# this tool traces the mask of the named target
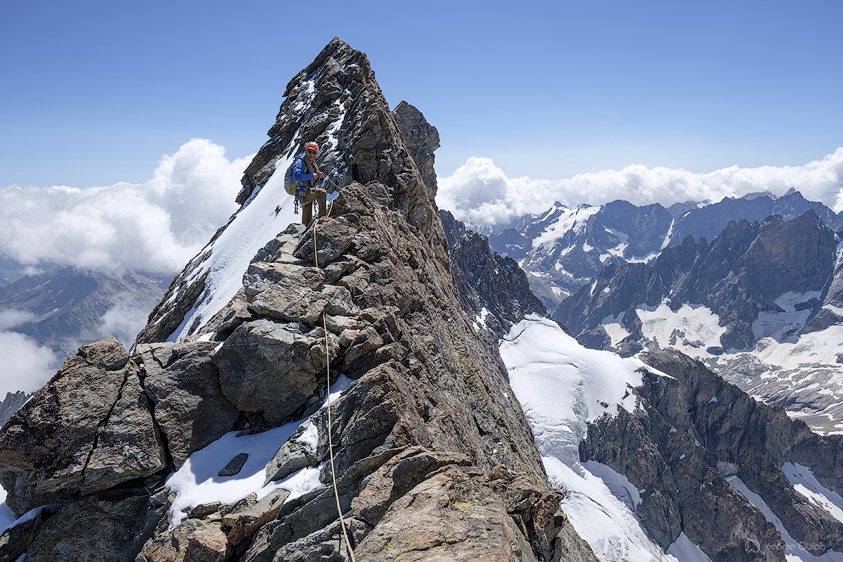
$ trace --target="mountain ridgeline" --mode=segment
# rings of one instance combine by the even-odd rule
[[[793,470],[809,472],[821,489],[843,495],[843,438],[818,435],[778,407],[763,405],[701,364],[676,351],[655,350],[634,364],[642,384],[621,389],[629,408],[593,402],[583,383],[536,384],[548,402],[574,396],[575,410],[603,409],[588,423],[580,410],[581,433],[563,424],[553,430],[580,437],[564,471],[582,471],[581,460],[617,473],[615,482],[581,473],[615,498],[589,496],[589,490],[552,488],[549,465],[527,420],[532,405],[519,403],[499,348],[503,338],[518,339],[517,326],[540,320],[562,334],[530,287],[530,277],[513,258],[563,271],[571,263],[583,269],[566,273],[573,295],[566,320],[580,337],[630,353],[643,348],[648,334],[638,313],[672,299],[701,298],[726,318],[732,310],[766,311],[773,304],[819,330],[834,326],[842,288],[835,259],[836,236],[815,209],[789,217],[730,223],[710,240],[669,237],[694,210],[687,206],[637,208],[624,202],[570,211],[557,205],[524,232],[508,233],[509,256],[494,251],[495,243],[436,208],[434,158],[440,136],[417,109],[404,101],[390,111],[365,55],[336,38],[287,85],[277,119],[234,193],[241,207],[175,279],[129,351],[112,338],[85,345],[4,425],[0,439],[0,482],[19,521],[0,536],[0,560],[136,562],[335,562],[356,560],[569,561],[624,560],[631,555],[607,527],[589,544],[580,537],[594,522],[570,518],[566,505],[624,500],[622,491],[636,490],[628,512],[651,560],[669,560],[665,552],[686,539],[696,548],[693,560],[785,562],[796,540],[811,553],[843,552],[843,525],[830,507],[802,496],[791,482]],[[328,173],[333,198],[330,214],[306,227],[298,223],[279,177],[308,140],[320,143],[320,167]],[[760,326],[737,313],[714,353],[749,342]],[[624,379],[597,358],[592,365],[559,364],[602,380]],[[629,331],[622,343],[598,315],[605,313]],[[781,300],[797,281],[807,288],[797,297]],[[536,360],[552,365],[551,352]]]
[[[269,139],[247,170],[239,198],[241,208],[175,280],[129,354],[113,339],[85,346],[5,425],[0,444],[0,479],[8,493],[7,503],[18,515],[45,504],[55,505],[30,522],[26,536],[9,542],[30,561],[63,560],[347,560],[336,509],[340,507],[358,560],[453,559],[595,560],[559,509],[560,492],[551,490],[525,418],[508,386],[502,361],[475,331],[461,305],[450,269],[447,241],[433,202],[436,185],[427,185],[381,93],[365,56],[336,38],[290,84]],[[189,456],[234,430],[253,434],[295,420],[306,420],[265,467],[267,485],[311,469],[319,476],[309,491],[293,498],[283,488],[260,499],[253,494],[231,504],[196,505],[180,516],[172,507],[177,495],[169,493],[166,478],[173,470],[190,469]],[[322,163],[342,189],[333,201],[331,215],[312,226],[275,227],[273,208],[281,192],[272,177],[311,138],[323,146]],[[218,261],[245,223],[252,236],[266,236],[258,252],[226,280],[220,279]],[[328,365],[335,380],[340,373],[353,381],[331,404],[332,422],[328,425],[325,376]],[[331,432],[338,501],[332,483],[327,433]],[[218,459],[225,475],[240,470],[226,465],[233,458]],[[223,293],[228,299],[218,310],[209,308]],[[232,276],[240,287],[227,288]]]
[[[806,200],[798,191],[792,189],[779,198],[768,194],[753,194],[738,198],[726,198],[714,204],[688,203],[674,205],[668,208],[655,204],[640,207],[620,200],[599,206],[583,205],[570,210],[558,202],[542,215],[521,217],[512,224],[496,228],[488,235],[492,250],[517,260],[531,276],[531,284],[549,310],[555,310],[563,300],[596,277],[606,266],[650,262],[665,248],[681,245],[686,238],[713,240],[733,221],[761,222],[776,214],[789,222],[811,210],[834,232],[843,230],[843,214],[836,214],[823,204]]]
[[[628,340],[634,351],[641,349],[641,322],[634,309],[639,305],[657,306],[666,299],[675,309],[686,303],[703,304],[716,313],[725,329],[720,341],[723,348],[747,349],[753,347],[757,338],[752,326],[760,312],[782,310],[775,302],[785,293],[796,290],[811,297],[797,304],[798,310],[810,311],[812,317],[823,308],[823,293],[834,275],[838,242],[835,234],[810,210],[798,218],[787,222],[777,215],[755,223],[744,220],[730,223],[711,243],[688,236],[678,245],[666,248],[651,264],[635,263],[608,266],[588,285],[581,288],[558,308],[553,317],[596,347],[608,346],[608,336],[598,328],[605,317],[623,315],[622,325],[633,334]],[[829,295],[836,302],[838,295]]]
[[[685,203],[665,208],[659,205],[636,206],[624,201],[569,209],[557,203],[543,215],[522,217],[488,235],[492,249],[518,260],[528,277],[532,291],[539,296],[556,321],[566,326],[579,341],[592,348],[612,350],[625,356],[671,348],[693,356],[747,392],[771,404],[782,406],[820,432],[839,432],[843,425],[843,296],[843,255],[840,244],[843,216],[791,189],[784,196],[756,193],[711,204]]]

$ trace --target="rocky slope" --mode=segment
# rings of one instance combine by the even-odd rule
[[[514,260],[504,257],[492,251],[486,237],[468,229],[447,211],[441,210],[439,215],[448,243],[450,264],[463,309],[473,320],[473,327],[497,354],[498,342],[514,324],[531,314],[547,315],[544,306],[531,292],[527,276]],[[402,101],[392,113],[401,131],[408,149],[421,174],[426,186],[435,195],[438,188],[434,166],[434,152],[439,146],[439,133],[414,106]]]
[[[527,276],[514,260],[491,251],[487,237],[467,229],[447,211],[440,211],[440,216],[448,241],[451,266],[463,308],[473,320],[474,329],[496,349],[500,340],[515,324],[531,314],[546,316],[546,311],[541,301],[531,292]]]
[[[288,86],[275,126],[244,177],[241,208],[173,283],[130,354],[112,339],[82,347],[32,400],[6,423],[0,442],[0,480],[9,493],[7,503],[19,515],[42,504],[61,504],[40,529],[11,545],[10,557],[26,551],[28,561],[51,560],[347,560],[336,509],[340,507],[358,560],[595,560],[558,508],[561,495],[550,487],[523,413],[509,390],[503,364],[476,333],[461,306],[450,270],[446,239],[432,199],[436,191],[425,184],[364,56],[336,38]],[[277,226],[290,217],[277,180],[295,151],[311,138],[323,145],[322,165],[342,188],[334,200],[331,215],[312,228]],[[183,475],[192,482],[203,463],[210,463],[214,482],[264,481],[255,494],[199,505],[191,504],[173,484]],[[266,444],[278,453],[256,469],[236,449],[207,459],[199,451],[227,440],[245,442],[228,431],[253,432],[290,426],[289,437]],[[325,408],[327,369],[346,390]]]
[[[605,416],[589,426],[587,438],[580,445],[581,460],[597,460],[625,476],[641,492],[636,511],[650,533],[665,549],[682,531],[713,560],[782,560],[787,555],[822,554],[832,550],[843,553],[843,522],[802,492],[798,492],[784,471],[786,467],[799,466],[832,492],[843,493],[843,474],[839,460],[843,445],[843,436],[821,437],[812,433],[803,422],[789,420],[783,409],[762,405],[693,360],[677,352],[643,353],[642,360],[670,377],[645,372],[642,385],[634,389],[639,405],[633,412],[619,409],[617,417]],[[763,500],[795,543],[785,545],[779,532],[738,490],[745,486]]]

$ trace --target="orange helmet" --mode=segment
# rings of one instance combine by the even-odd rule
[[[318,154],[319,152],[319,147],[317,143],[311,141],[306,144],[305,150],[311,150]]]

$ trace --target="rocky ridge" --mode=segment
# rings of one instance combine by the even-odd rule
[[[474,329],[496,350],[500,340],[514,324],[531,314],[546,316],[547,312],[541,301],[531,292],[527,276],[514,260],[508,257],[503,257],[492,251],[485,236],[467,229],[447,211],[441,210],[440,216],[448,240],[451,265],[463,308],[473,320]]]
[[[440,210],[439,215],[448,244],[450,264],[463,309],[473,319],[472,326],[490,346],[496,355],[499,341],[513,325],[530,314],[547,315],[544,306],[531,292],[527,276],[514,260],[501,256],[491,250],[487,237],[468,229],[448,211]],[[433,153],[439,146],[439,133],[416,108],[406,102],[401,102],[392,113],[403,135],[408,149],[429,191],[435,195],[438,189],[434,166],[435,157]]]
[[[462,309],[450,270],[446,239],[432,200],[435,191],[425,184],[363,54],[335,38],[289,86],[270,139],[247,170],[239,200],[243,207],[174,282],[130,354],[112,339],[82,347],[35,397],[8,421],[0,438],[0,480],[9,492],[8,505],[19,514],[46,503],[62,505],[27,544],[17,544],[28,560],[306,560],[345,560],[328,467],[327,433],[333,436],[339,502],[359,560],[416,559],[595,560],[559,510],[560,492],[551,490],[520,406],[511,396],[501,361],[475,332]],[[331,215],[309,229],[294,225],[269,239],[247,266],[239,291],[210,318],[190,315],[212,297],[209,273],[200,269],[241,213],[269,191],[273,174],[300,145],[314,137],[325,147],[323,165],[341,179]],[[164,476],[185,464],[190,455],[232,430],[256,431],[307,418],[266,467],[266,482],[277,482],[305,468],[319,469],[319,485],[289,501],[283,488],[262,498],[250,495],[235,503],[192,506],[183,520],[175,519]],[[347,390],[331,403],[332,425],[327,424],[325,368],[354,379]],[[313,448],[299,445],[312,427],[318,435]],[[238,454],[221,470],[236,473]],[[180,342],[165,341],[186,326]]]

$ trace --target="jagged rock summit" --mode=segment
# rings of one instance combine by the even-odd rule
[[[11,559],[26,551],[28,560],[225,561],[348,560],[336,512],[339,503],[358,560],[596,560],[559,510],[561,494],[550,487],[524,415],[507,382],[501,359],[483,342],[462,309],[449,265],[446,239],[433,200],[436,186],[427,185],[381,92],[365,55],[336,38],[289,84],[276,122],[244,177],[240,209],[175,280],[130,354],[112,339],[85,346],[5,426],[0,441],[0,479],[9,493],[8,504],[19,514],[48,503],[57,511],[10,551]],[[295,224],[280,180],[293,155],[314,138],[323,147],[321,164],[338,188],[331,214],[307,228]],[[209,470],[207,482],[237,482],[243,496],[196,505],[176,483],[200,481],[199,470]],[[235,446],[214,455],[196,456],[199,451],[260,437],[277,454],[256,465]],[[327,368],[343,392],[325,407]],[[334,500],[328,439],[331,433],[338,500]],[[248,481],[258,485],[249,495]]]

